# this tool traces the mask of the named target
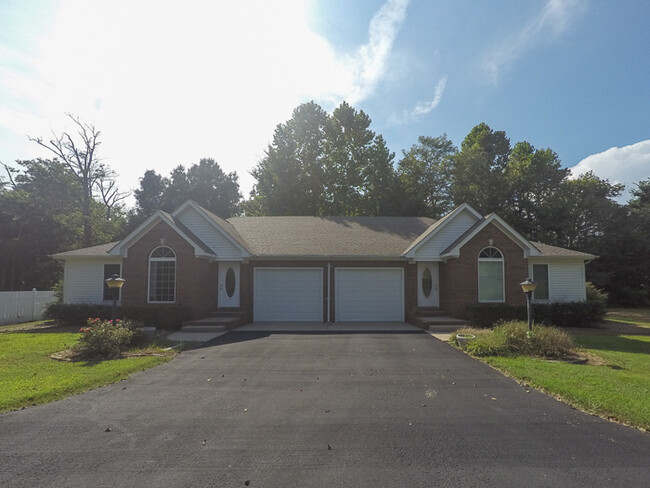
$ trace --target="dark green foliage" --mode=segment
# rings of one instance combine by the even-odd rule
[[[477,337],[467,344],[466,351],[474,356],[528,356],[550,358],[564,358],[571,354],[575,346],[573,340],[565,331],[552,327],[538,326],[534,328],[532,336],[529,337],[527,323],[522,321],[509,321],[500,323],[490,330],[476,331],[472,329],[462,329],[452,336],[451,341],[456,343],[455,334],[471,332]]]
[[[0,290],[50,289],[61,277],[62,265],[50,258],[51,254],[84,246],[84,218],[79,204],[82,187],[66,165],[56,160],[37,159],[29,161],[16,161],[18,169],[6,167],[8,181],[5,185],[0,177],[0,268]],[[113,208],[111,220],[106,220],[106,206],[92,199],[89,203],[90,213],[90,227],[93,245],[115,240],[122,230],[124,220],[119,208]]]
[[[329,115],[316,103],[310,102],[301,105],[294,110],[291,119],[276,127],[272,143],[267,147],[266,155],[250,173],[258,180],[250,199],[244,206],[247,215],[394,215],[399,211],[398,182],[393,166],[394,154],[389,151],[383,137],[370,130],[371,119],[362,111],[358,111],[344,102]]]
[[[436,219],[442,217],[452,209],[451,183],[452,181],[454,156],[458,150],[444,133],[441,137],[430,137],[420,136],[417,144],[412,146],[408,152],[404,152],[403,157],[398,166],[398,176],[401,188],[403,202],[402,214],[412,216],[428,216]]]
[[[152,305],[140,307],[118,307],[118,317],[138,321],[147,326],[151,326],[163,329],[178,329],[184,321],[191,319],[191,315],[187,306],[177,305]],[[45,317],[56,321],[64,325],[73,326],[83,326],[89,318],[98,318],[108,320],[112,318],[112,306],[108,305],[82,304],[68,304],[52,303],[46,308]]]
[[[164,178],[153,170],[148,170],[140,180],[140,188],[134,191],[138,209],[131,214],[130,228],[137,226],[157,210],[172,212],[186,201],[190,199],[222,218],[227,218],[238,214],[241,197],[237,174],[233,172],[226,175],[215,160],[210,158],[203,158],[196,164],[191,166],[186,170],[184,166],[180,165],[173,170],[168,178]]]
[[[588,302],[598,302],[605,306],[607,305],[608,299],[608,294],[604,291],[598,288],[591,282],[586,282],[586,297]]]
[[[605,313],[605,303],[598,301],[590,301],[586,302],[533,303],[534,322],[552,325],[559,327],[589,327],[603,320]],[[480,327],[490,327],[500,321],[527,320],[527,311],[525,306],[517,306],[497,304],[479,304],[467,307],[467,313],[468,319],[471,323]]]
[[[481,327],[490,327],[499,321],[522,320],[526,320],[527,314],[526,307],[516,306],[501,304],[479,304],[466,307],[467,319],[474,325]]]

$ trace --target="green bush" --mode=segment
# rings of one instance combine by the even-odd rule
[[[473,324],[479,327],[490,327],[500,321],[517,320],[526,320],[527,314],[526,307],[501,304],[479,304],[468,306],[466,310],[468,320]]]
[[[605,313],[605,303],[601,301],[589,301],[585,302],[567,302],[533,303],[533,314],[535,323],[540,323],[561,327],[587,327],[603,320]],[[479,304],[467,307],[467,317],[470,322],[479,327],[490,327],[501,321],[527,320],[527,311],[525,306],[517,306],[501,304]]]
[[[452,335],[451,342],[457,344],[455,336],[460,333],[471,333],[477,336],[467,344],[466,351],[475,356],[517,356],[524,355],[536,357],[555,358],[562,358],[570,354],[575,346],[573,340],[566,332],[554,327],[538,326],[534,327],[532,336],[528,337],[528,330],[527,323],[520,321],[501,322],[490,330],[461,329],[456,334]]]
[[[117,307],[117,316],[123,319],[129,319],[144,323],[145,325],[165,329],[177,329],[184,321],[192,319],[188,307],[180,305],[150,305],[152,306],[132,307],[134,306]],[[112,319],[112,309],[111,305],[89,304],[68,304],[52,303],[45,309],[45,316],[64,325],[73,326],[83,326],[90,317],[108,320]]]
[[[598,288],[591,282],[586,282],[586,296],[588,302],[599,302],[606,306],[608,301],[608,294],[603,290]]]
[[[87,326],[80,329],[82,335],[73,347],[73,350],[79,358],[106,357],[113,357],[118,356],[132,347],[141,339],[141,333],[136,329],[143,324],[131,321],[123,321],[117,320],[114,326],[111,321],[98,318],[87,319]]]

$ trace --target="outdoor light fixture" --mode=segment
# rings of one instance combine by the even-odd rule
[[[526,278],[526,280],[520,284],[524,293],[526,294],[527,298],[527,309],[528,325],[528,329],[527,336],[530,338],[532,335],[532,322],[533,318],[532,301],[532,295],[538,285],[530,278]]]
[[[117,298],[119,295],[119,291],[122,287],[125,282],[125,280],[116,274],[114,274],[109,278],[105,280],[107,286],[111,289],[113,294],[112,317],[112,324],[114,327],[116,323],[117,313]]]

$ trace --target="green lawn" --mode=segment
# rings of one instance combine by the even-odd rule
[[[46,329],[16,330],[19,326],[0,326],[0,412],[55,400],[96,387],[118,381],[127,377],[132,373],[149,368],[169,360],[169,357],[151,356],[91,362],[61,362],[49,358],[52,353],[67,349],[73,345],[80,334],[67,329],[53,328]]]
[[[570,404],[585,411],[609,418],[646,430],[650,430],[650,336],[634,336],[594,335],[580,334],[575,336],[576,343],[585,351],[602,358],[603,364],[598,365],[584,364],[572,364],[521,357],[511,358],[495,357],[481,358],[487,363],[513,377],[534,387],[559,397]]]
[[[646,308],[611,308],[607,309],[606,320],[616,322],[640,325],[644,327],[650,327],[650,309]]]

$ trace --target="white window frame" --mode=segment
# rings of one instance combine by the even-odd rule
[[[147,303],[160,304],[169,304],[176,303],[176,286],[178,269],[176,256],[176,252],[170,247],[166,245],[162,245],[153,249],[149,255],[148,262],[148,272],[147,295]],[[161,262],[174,262],[174,273],[173,294],[174,300],[167,300],[163,301],[157,300],[151,300],[151,265],[152,261]],[[153,253],[157,250],[163,248],[168,248],[174,255],[174,257],[152,257]]]
[[[505,294],[505,259],[501,250],[494,246],[487,246],[479,251],[477,261],[477,287],[478,303],[506,303]],[[481,262],[501,262],[502,299],[498,300],[481,300],[481,289],[480,266]],[[481,254],[487,249],[495,249],[501,257],[499,258],[480,258]]]

